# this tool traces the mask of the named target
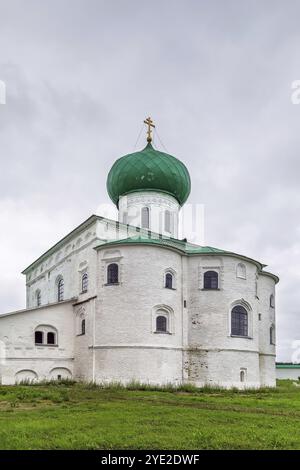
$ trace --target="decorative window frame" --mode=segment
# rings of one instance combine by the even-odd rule
[[[121,254],[120,250],[109,250],[105,251],[101,260],[102,280],[102,286],[105,287],[118,286],[122,284],[123,274],[123,265],[122,261],[123,257]],[[112,284],[108,284],[107,281],[107,269],[109,264],[113,264],[114,263],[118,265],[118,283]]]
[[[213,292],[221,290],[221,284],[222,286],[221,277],[221,268],[218,264],[218,266],[202,266],[201,269],[199,279],[199,288],[200,290],[209,291],[213,291]],[[218,288],[216,289],[208,289],[204,288],[204,276],[207,271],[213,271],[217,272],[218,276]]]
[[[176,290],[177,288],[177,277],[176,272],[175,270],[171,268],[166,268],[163,275],[163,288],[165,289],[172,290]],[[172,288],[166,288],[166,276],[167,274],[171,274],[172,276]]]
[[[39,324],[34,330],[34,345],[37,347],[58,347],[59,343],[58,339],[58,332],[57,328],[52,325],[46,324]],[[43,342],[41,343],[35,343],[35,334],[38,330],[39,331],[43,333]],[[55,337],[55,343],[53,344],[48,344],[47,341],[47,336],[49,332],[54,333]]]
[[[162,304],[160,305],[156,305],[152,310],[152,333],[155,334],[168,334],[170,335],[175,334],[174,321],[174,312],[172,308],[166,305]],[[165,332],[161,332],[156,330],[156,320],[158,316],[165,316],[167,320],[167,331]]]
[[[75,320],[76,336],[82,336],[87,335],[87,319],[88,315],[85,307],[81,306],[76,311],[75,316]],[[82,330],[82,320],[85,320],[85,332],[83,335]]]
[[[228,316],[228,336],[232,338],[251,339],[252,341],[253,337],[253,311],[251,305],[244,299],[239,299],[232,302],[229,307]],[[232,335],[231,330],[231,315],[232,309],[236,306],[240,306],[244,307],[247,312],[248,316],[248,336]]]
[[[246,280],[247,278],[247,268],[245,264],[241,262],[239,262],[236,266],[236,276],[239,280],[240,279]],[[239,271],[240,268],[243,271]]]

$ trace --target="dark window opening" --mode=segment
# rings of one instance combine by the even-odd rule
[[[118,265],[115,263],[111,263],[113,264],[108,265],[107,272],[107,284],[114,284],[118,283]]]
[[[84,318],[81,323],[81,334],[84,335],[85,335],[85,329],[86,325],[85,320]]]
[[[206,271],[204,275],[204,289],[218,289],[218,273],[214,271]]]
[[[159,332],[167,332],[167,319],[166,317],[161,315],[162,316],[157,316],[156,321],[156,331]]]
[[[165,287],[169,289],[172,289],[173,287],[173,277],[171,273],[167,273],[165,276]]]
[[[35,343],[38,344],[43,344],[43,332],[41,331],[36,331],[35,334]]]
[[[86,273],[85,272],[82,276],[82,293],[87,292],[88,288],[88,274]]]
[[[47,335],[47,344],[54,345],[55,343],[55,333],[51,332],[48,332]]]
[[[231,316],[231,334],[235,336],[248,336],[248,314],[245,308],[241,306],[236,306],[232,309]]]

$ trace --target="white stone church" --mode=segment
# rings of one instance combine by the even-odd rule
[[[119,221],[114,221],[93,214],[25,269],[27,298],[26,309],[0,315],[1,364],[0,375],[2,384],[14,384],[25,380],[33,381],[70,378],[80,381],[103,383],[136,381],[154,384],[174,384],[191,383],[198,386],[209,385],[244,388],[248,387],[275,386],[275,288],[278,278],[264,269],[265,265],[246,256],[207,246],[200,246],[178,239],[178,215],[190,192],[190,176],[184,164],[174,157],[152,147],[149,125],[147,146],[141,151],[126,155],[116,161],[110,170],[107,180],[108,194],[119,210]]]

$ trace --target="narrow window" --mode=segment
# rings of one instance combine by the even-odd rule
[[[237,277],[239,278],[246,279],[246,267],[243,263],[239,263],[237,266],[236,273]]]
[[[43,332],[41,331],[36,331],[35,334],[35,344],[43,344]]]
[[[142,228],[144,228],[148,229],[149,227],[149,208],[147,207],[143,207],[141,213],[141,224]]]
[[[273,294],[271,294],[270,299],[270,307],[273,308],[275,307],[275,299]]]
[[[61,278],[58,283],[57,290],[58,288],[58,302],[63,301],[64,299],[64,282],[63,278]]]
[[[204,273],[204,289],[218,289],[218,273],[214,271],[208,271]]]
[[[165,278],[165,288],[172,289],[173,287],[173,277],[171,273],[166,273]]]
[[[50,345],[54,345],[55,343],[55,333],[51,332],[48,332],[47,335],[47,344]]]
[[[60,381],[61,381],[62,378],[61,375],[57,375],[57,380]]]
[[[240,372],[240,382],[244,382],[245,380],[245,372],[246,371],[242,370]]]
[[[81,323],[81,334],[84,335],[85,335],[85,329],[86,325],[85,320],[84,318]]]
[[[273,345],[275,344],[275,329],[273,325],[270,328],[270,344]]]
[[[167,318],[165,316],[161,315],[158,315],[156,319],[156,331],[159,332],[167,332]]]
[[[38,290],[36,292],[36,304],[38,307],[41,306],[41,292],[42,291]]]
[[[88,274],[86,273],[85,272],[82,276],[82,293],[84,293],[88,291]]]
[[[165,231],[170,233],[171,231],[171,212],[168,210],[166,210],[165,213],[165,221],[164,219],[165,225]]]
[[[114,263],[110,264],[109,264],[107,268],[107,284],[116,284],[119,282],[118,275],[118,264]]]
[[[248,314],[245,308],[239,305],[233,308],[231,312],[231,334],[234,336],[243,336],[247,337],[248,335]]]

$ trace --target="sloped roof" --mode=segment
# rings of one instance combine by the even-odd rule
[[[199,254],[204,255],[213,255],[232,256],[255,264],[259,270],[259,274],[266,275],[272,277],[276,283],[280,280],[276,275],[263,270],[266,265],[265,265],[254,259],[232,252],[209,246],[202,246],[193,244],[186,241],[172,238],[158,237],[160,238],[149,238],[141,236],[135,236],[129,238],[111,241],[99,245],[93,248],[97,250],[99,249],[122,245],[147,245],[158,246],[178,251],[184,255],[190,256]]]

